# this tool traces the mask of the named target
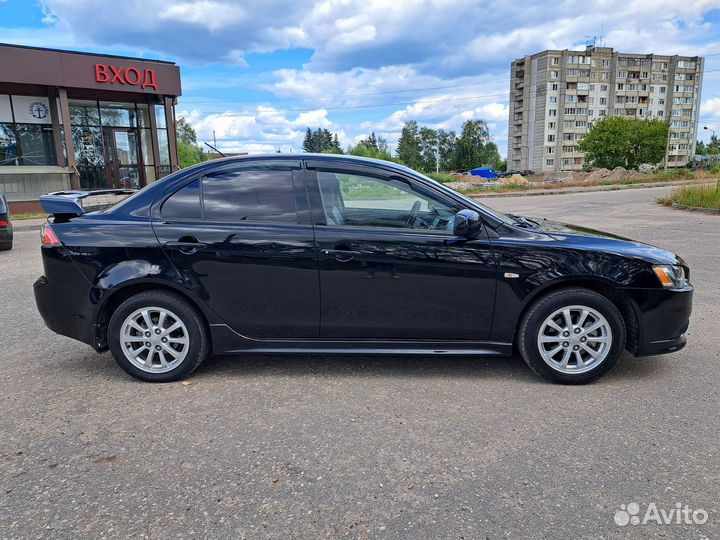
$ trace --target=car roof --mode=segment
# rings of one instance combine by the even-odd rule
[[[273,153],[271,154],[259,154],[221,158],[204,163],[208,164],[213,163],[231,163],[235,162],[239,163],[256,160],[299,160],[350,162],[392,168],[406,172],[413,170],[405,166],[397,163],[385,160],[373,158],[343,154],[315,153]]]

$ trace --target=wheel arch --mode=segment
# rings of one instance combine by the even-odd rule
[[[615,305],[621,313],[626,328],[626,349],[633,354],[637,352],[639,341],[639,321],[638,308],[629,296],[616,286],[612,281],[598,277],[577,276],[578,277],[552,281],[536,289],[526,297],[516,322],[513,335],[515,344],[517,344],[518,334],[521,322],[530,308],[542,298],[551,293],[564,289],[585,288],[603,296]]]
[[[103,299],[98,305],[93,326],[93,343],[96,350],[100,351],[107,350],[108,346],[107,339],[107,332],[110,319],[115,310],[126,300],[137,294],[153,290],[169,292],[181,297],[197,310],[210,336],[210,321],[207,313],[200,302],[182,288],[171,285],[166,282],[148,281],[136,281],[113,289]]]

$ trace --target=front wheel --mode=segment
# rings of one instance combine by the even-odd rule
[[[564,289],[544,296],[531,306],[520,324],[518,335],[518,346],[523,359],[534,372],[550,381],[567,384],[584,384],[595,380],[610,371],[617,363],[624,349],[626,336],[623,318],[616,306],[607,298],[588,289]]]
[[[148,291],[136,295],[123,302],[112,315],[108,328],[108,342],[111,353],[120,367],[134,377],[147,382],[166,382],[180,379],[191,374],[209,354],[209,341],[204,321],[195,308],[178,295],[163,291]]]

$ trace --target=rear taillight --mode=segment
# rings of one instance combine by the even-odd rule
[[[9,226],[9,222],[5,220],[0,220],[0,227],[7,227]]]
[[[55,233],[49,225],[43,225],[41,229],[41,240],[42,246],[57,246],[61,245],[60,241]]]

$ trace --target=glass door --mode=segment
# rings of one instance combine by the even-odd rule
[[[145,185],[142,162],[140,155],[139,137],[136,129],[120,128],[104,128],[106,167],[109,187],[124,189],[139,189]]]

